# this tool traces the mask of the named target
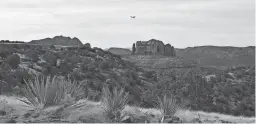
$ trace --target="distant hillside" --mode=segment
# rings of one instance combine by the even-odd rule
[[[0,43],[26,43],[23,41],[15,41],[5,40],[1,40]]]
[[[30,42],[29,43],[33,44],[48,45],[55,45],[70,46],[81,46],[83,45],[81,41],[77,38],[76,37],[71,39],[70,37],[60,36],[56,36],[52,38],[47,38],[39,40],[33,40]]]
[[[189,47],[185,49],[176,49],[176,52],[177,56],[187,59],[193,59],[197,61],[200,65],[213,66],[230,66],[249,65],[255,65],[255,48],[254,46],[244,47],[229,47],[209,46],[200,46],[198,47]]]
[[[113,48],[108,48],[110,49],[106,50],[114,54],[121,55],[128,55],[132,53],[132,51],[128,49],[124,48],[117,48],[111,47]]]

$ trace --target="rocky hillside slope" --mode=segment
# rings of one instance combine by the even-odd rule
[[[148,84],[150,79],[143,78],[144,71],[131,63],[126,61],[122,60],[120,56],[111,53],[103,50],[99,48],[91,48],[87,45],[79,47],[56,47],[52,46],[50,47],[42,45],[20,44],[0,44],[0,82],[2,93],[10,91],[17,86],[21,87],[24,82],[23,80],[28,78],[34,75],[56,75],[68,77],[69,76],[78,81],[81,82],[90,87],[89,91],[91,95],[90,98],[94,100],[98,100],[101,95],[101,91],[103,86],[117,86],[124,87],[126,91],[130,92],[131,96],[130,101],[140,101],[140,94],[146,81]]]
[[[37,40],[33,40],[30,42],[28,43],[33,44],[48,45],[55,45],[70,46],[79,46],[83,45],[81,41],[77,38],[75,38],[77,37],[73,38],[62,36],[56,36],[52,38],[48,38]]]
[[[255,63],[255,48],[254,46],[246,47],[227,47],[209,46],[202,46],[198,47],[191,47],[184,49],[176,49],[176,55],[187,59],[193,59],[199,62],[200,65],[213,66],[230,66],[249,65],[254,65]]]
[[[111,47],[113,48],[108,48],[110,49],[106,50],[114,54],[119,55],[129,55],[133,52],[131,50],[123,48],[119,48]]]

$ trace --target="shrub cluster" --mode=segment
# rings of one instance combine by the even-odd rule
[[[4,59],[4,63],[9,64],[11,67],[12,68],[14,69],[17,68],[20,63],[20,57],[16,54],[12,54],[14,55],[11,55]]]

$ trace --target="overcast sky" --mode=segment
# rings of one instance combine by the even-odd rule
[[[90,42],[93,47],[109,48],[107,47],[131,47],[134,42],[142,40],[156,39],[161,40],[165,43],[169,43],[177,48],[207,45],[228,46],[250,46],[255,45],[254,39],[255,37],[254,23],[255,17],[254,0],[0,0],[0,39],[5,40],[16,40],[27,41],[60,35],[80,38],[79,39],[84,43]],[[135,19],[130,18],[131,15],[136,15]]]

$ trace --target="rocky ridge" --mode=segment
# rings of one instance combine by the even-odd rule
[[[33,44],[48,45],[55,45],[70,46],[81,46],[83,45],[81,41],[77,38],[76,37],[72,38],[63,36],[56,36],[52,38],[48,38],[37,40],[33,40],[28,43]]]

